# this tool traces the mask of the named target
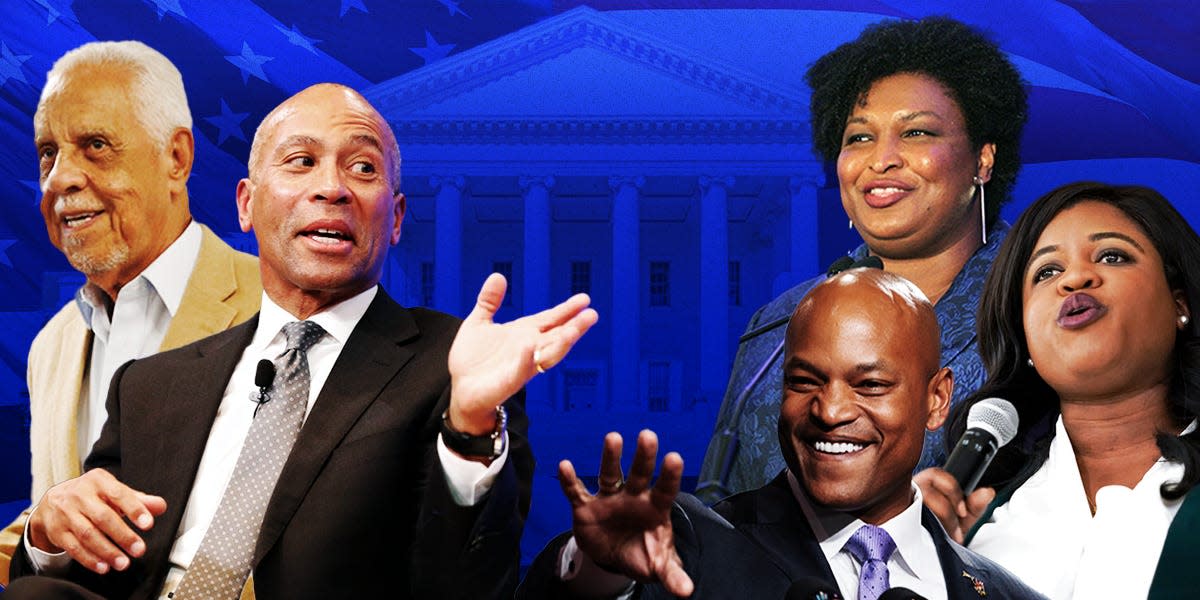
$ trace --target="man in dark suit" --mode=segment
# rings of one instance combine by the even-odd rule
[[[779,440],[788,468],[767,486],[730,497],[710,510],[693,496],[679,494],[683,460],[676,452],[665,456],[658,481],[651,486],[658,444],[653,432],[642,431],[627,480],[622,481],[620,436],[612,432],[605,440],[597,496],[588,493],[568,460],[559,465],[563,489],[573,508],[573,536],[561,535],[539,555],[517,595],[522,598],[609,597],[783,598],[796,581],[813,577],[850,599],[873,600],[890,587],[905,587],[926,598],[1041,598],[1000,567],[952,542],[932,514],[925,510],[910,474],[920,459],[925,429],[935,429],[944,422],[953,385],[951,371],[939,367],[938,326],[931,304],[911,282],[876,269],[853,269],[823,282],[806,295],[794,312],[786,337]]]
[[[518,542],[528,504],[532,465],[520,390],[527,380],[558,362],[597,318],[582,294],[539,314],[501,325],[491,322],[506,289],[503,276],[486,280],[474,310],[465,321],[427,310],[401,308],[377,286],[389,247],[398,242],[405,205],[399,186],[399,153],[391,128],[365,99],[346,87],[322,83],[291,97],[265,118],[252,144],[248,178],[238,183],[237,201],[241,226],[257,235],[265,293],[261,313],[245,325],[171,352],[126,364],[114,377],[107,405],[109,418],[81,476],[53,488],[33,512],[13,566],[12,597],[235,598],[251,568],[257,598],[389,597],[496,598],[511,592],[519,560]],[[264,424],[281,423],[288,406],[296,409],[289,441]],[[262,373],[273,357],[278,382]]]

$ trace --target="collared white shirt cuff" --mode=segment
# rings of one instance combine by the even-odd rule
[[[27,556],[36,574],[55,574],[65,572],[73,559],[65,551],[57,553],[51,553],[43,551],[37,548],[30,542],[28,522],[22,535],[23,541]],[[29,517],[32,517],[32,510]]]
[[[460,457],[447,447],[439,433],[437,443],[438,454],[452,498],[458,506],[473,506],[479,503],[490,490],[496,478],[506,462],[508,454],[508,433],[504,431],[504,451],[488,465]]]
[[[559,553],[556,572],[557,577],[568,584],[573,591],[583,593],[590,598],[610,598],[616,600],[625,600],[631,597],[636,588],[636,582],[626,576],[608,571],[597,565],[579,548],[575,537],[571,536]]]

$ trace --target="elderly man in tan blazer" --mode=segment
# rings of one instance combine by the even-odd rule
[[[257,258],[234,250],[191,217],[186,186],[193,160],[192,121],[179,71],[165,56],[138,42],[94,42],[71,51],[58,60],[49,73],[34,118],[44,216],[50,240],[88,280],[75,297],[52,318],[33,341],[28,360],[31,420],[32,498],[35,503],[53,485],[76,476],[105,419],[104,403],[111,374],[127,360],[178,347],[244,322],[258,311],[262,292]],[[7,583],[10,560],[32,506],[0,534],[0,582]]]

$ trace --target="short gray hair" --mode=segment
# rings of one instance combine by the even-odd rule
[[[177,128],[191,129],[193,124],[181,74],[172,62],[156,50],[138,41],[103,41],[87,43],[66,53],[55,62],[48,74],[37,105],[39,112],[47,99],[66,85],[68,73],[75,68],[113,66],[126,69],[132,76],[130,95],[135,105],[136,117],[160,148],[165,146]]]

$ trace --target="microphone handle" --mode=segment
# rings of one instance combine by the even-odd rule
[[[952,475],[959,484],[964,496],[969,494],[974,490],[999,448],[996,438],[986,431],[976,428],[971,428],[965,432],[945,463],[944,469]]]

